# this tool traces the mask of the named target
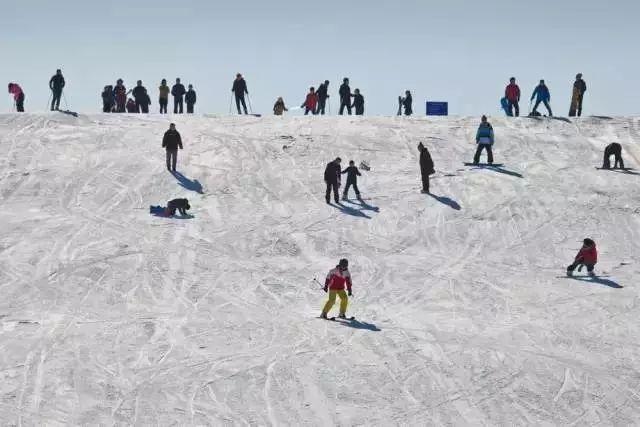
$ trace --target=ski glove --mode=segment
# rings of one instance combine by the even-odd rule
[[[348,291],[348,296],[352,297],[353,295],[351,290]]]
[[[328,292],[328,288],[326,284],[323,289],[325,293]]]

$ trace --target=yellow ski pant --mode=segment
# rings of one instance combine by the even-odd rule
[[[327,302],[326,302],[322,311],[325,315],[329,312],[335,303],[337,295],[340,299],[340,314],[345,314],[347,309],[348,302],[348,298],[347,294],[345,290],[329,290],[329,296]]]

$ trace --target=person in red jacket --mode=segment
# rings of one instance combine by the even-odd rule
[[[519,116],[520,89],[516,82],[515,77],[511,77],[510,82],[507,86],[505,90],[505,96],[508,102],[508,112],[510,116],[514,116],[514,108],[515,110],[515,117]]]
[[[324,291],[329,293],[329,297],[322,310],[320,317],[327,320],[327,315],[335,303],[336,297],[340,297],[340,303],[339,318],[346,318],[346,312],[348,304],[348,296],[352,296],[352,285],[350,273],[348,270],[348,259],[341,259],[336,267],[329,272],[325,280]],[[344,291],[346,286],[348,294]]]
[[[24,93],[21,88],[17,83],[8,83],[8,92],[14,96],[14,101],[17,112],[24,112],[24,101],[25,97]]]
[[[307,94],[305,102],[300,107],[305,109],[305,116],[310,112],[315,115],[317,113],[316,109],[318,101],[318,98],[314,87],[311,87],[308,94]]]
[[[595,242],[589,238],[585,238],[583,241],[583,247],[579,251],[575,258],[574,262],[567,267],[567,275],[571,276],[573,272],[577,267],[582,265],[586,266],[589,276],[595,276],[594,267],[597,262],[597,251]],[[579,270],[582,268],[580,266]]]

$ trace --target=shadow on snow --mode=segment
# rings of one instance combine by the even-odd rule
[[[523,178],[523,175],[517,172],[508,170],[502,167],[492,166],[483,166],[479,165],[474,168],[481,169],[485,169],[512,176],[520,178]]]
[[[461,210],[461,207],[458,202],[448,197],[444,196],[438,196],[434,194],[430,193],[427,195],[429,195],[435,199],[439,202],[450,207],[455,210]]]
[[[576,276],[570,277],[575,280],[589,283],[590,282],[598,284],[612,288],[619,289],[623,288],[623,286],[616,282],[612,280],[600,277],[592,277],[584,276],[586,277]]]
[[[191,180],[179,172],[171,172],[178,181],[180,186],[190,191],[193,191],[199,194],[203,194],[203,188],[197,179]]]
[[[336,322],[348,327],[361,330],[378,331],[382,330],[374,324],[357,320],[358,319],[350,320],[346,320],[336,319]]]
[[[379,207],[373,206],[360,199],[356,201],[347,201],[354,206],[352,206],[342,203],[331,205],[338,209],[343,213],[349,215],[362,218],[371,219],[371,217],[366,214],[365,211],[370,211],[378,213],[380,211]]]

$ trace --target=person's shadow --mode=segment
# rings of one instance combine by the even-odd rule
[[[364,212],[366,211],[370,211],[378,213],[380,211],[379,207],[371,205],[367,203],[361,199],[357,199],[357,201],[344,201],[341,203],[334,205],[342,212],[348,215],[369,219],[372,218]]]
[[[430,193],[428,193],[428,194],[439,202],[450,207],[455,210],[461,210],[461,207],[458,202],[448,197],[442,196],[438,196],[434,194]]]
[[[191,180],[179,172],[171,172],[178,181],[179,185],[188,190],[193,191],[199,194],[203,194],[203,188],[197,179]]]
[[[523,175],[514,171],[511,171],[504,168],[505,167],[491,166],[487,165],[487,166],[478,165],[477,168],[491,170],[500,173],[520,178],[523,178]]]
[[[356,329],[373,331],[377,332],[382,330],[374,324],[357,320],[358,319],[351,320],[345,319],[341,319],[337,318],[335,321],[345,326]]]
[[[612,288],[619,289],[623,288],[623,286],[612,280],[607,279],[602,277],[591,277],[587,276],[583,277],[577,276],[572,276],[573,279],[580,281],[589,283],[589,282],[598,284]]]

